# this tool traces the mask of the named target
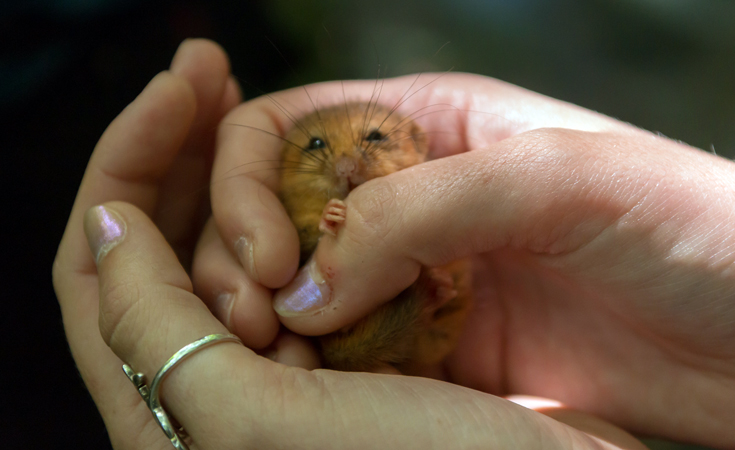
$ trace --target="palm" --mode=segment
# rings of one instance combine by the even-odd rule
[[[671,298],[649,299],[648,305],[660,310],[649,309],[646,314],[632,314],[640,305],[636,289],[624,290],[629,280],[619,279],[599,279],[597,290],[593,281],[567,263],[576,256],[565,256],[553,262],[555,269],[549,269],[549,258],[508,250],[481,255],[475,259],[475,284],[476,306],[455,355],[447,362],[447,371],[454,382],[497,394],[531,394],[556,399],[576,408],[595,413],[625,426],[635,428],[636,417],[667,417],[672,411],[686,409],[691,403],[690,395],[717,373],[718,365],[724,365],[726,354],[706,356],[699,350],[710,344],[703,331],[698,341],[690,331],[703,317],[692,314],[690,323],[650,320],[656,316],[672,316],[666,307],[681,304],[681,299]],[[731,339],[722,350],[735,348]],[[610,288],[616,283],[621,289]]]

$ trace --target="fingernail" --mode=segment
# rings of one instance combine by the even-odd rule
[[[90,209],[85,213],[84,222],[84,228],[88,241],[89,246],[95,258],[96,263],[99,264],[106,254],[123,240],[126,232],[126,225],[121,216],[116,212],[103,206],[98,206]]]
[[[231,315],[234,304],[234,294],[226,292],[219,295],[215,300],[213,310],[214,315],[230,330],[230,325]]]
[[[255,267],[254,252],[254,248],[251,240],[244,236],[238,239],[235,245],[236,251],[241,264],[254,282],[259,282],[259,278]]]
[[[274,298],[273,307],[278,314],[284,317],[293,317],[313,314],[322,310],[328,305],[331,300],[331,290],[319,270],[315,262],[312,258],[299,272],[292,282],[277,292]]]

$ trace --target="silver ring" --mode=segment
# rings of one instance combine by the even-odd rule
[[[188,436],[182,427],[175,427],[159,400],[160,386],[165,378],[175,366],[194,353],[214,344],[224,342],[236,342],[242,344],[240,338],[231,334],[213,334],[204,337],[184,347],[174,354],[161,368],[156,374],[149,388],[146,384],[145,374],[137,373],[127,364],[123,364],[123,371],[135,386],[156,420],[170,440],[176,450],[190,450],[185,442]]]

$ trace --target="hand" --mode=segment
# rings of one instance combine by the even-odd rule
[[[196,235],[196,228],[172,226],[192,224],[199,206],[194,201],[173,217],[168,214],[181,197],[168,191],[191,179],[191,170],[202,165],[211,149],[213,124],[239,101],[238,91],[228,72],[226,58],[220,49],[208,42],[192,41],[182,44],[169,71],[158,75],[135,101],[109,126],[92,156],[54,265],[54,284],[62,309],[67,337],[81,373],[105,421],[115,448],[145,449],[172,448],[120,367],[123,360],[150,378],[173,352],[204,335],[228,332],[192,292],[191,282],[170,244],[175,243],[184,259],[192,249],[189,238]],[[222,344],[203,350],[176,367],[164,383],[161,395],[169,412],[181,422],[194,439],[193,448],[345,448],[459,448],[482,445],[498,448],[614,448],[591,434],[632,449],[641,448],[629,436],[591,418],[555,408],[551,414],[575,416],[561,418],[591,432],[584,434],[549,418],[496,397],[438,381],[390,376],[313,371],[277,364],[239,345]],[[286,335],[278,340],[297,354],[308,355],[308,348],[299,349],[300,341]],[[274,333],[262,324],[262,334]]]
[[[423,88],[412,95],[404,95],[415,76],[384,81],[380,103],[399,104],[402,115],[414,114],[431,138],[430,157],[442,158],[359,186],[346,198],[347,218],[337,237],[323,236],[311,265],[275,298],[281,322],[295,332],[307,335],[325,334],[348,325],[390,299],[416,279],[421,265],[436,266],[464,256],[474,258],[476,305],[457,350],[434,374],[463,385],[497,394],[522,393],[550,397],[641,433],[721,447],[735,446],[735,331],[735,273],[733,269],[735,238],[730,222],[735,205],[735,166],[731,162],[582,109],[480,76],[448,75],[432,83],[415,83]],[[311,109],[310,98],[299,88],[249,102],[229,114],[220,130],[218,157],[214,166],[213,209],[219,235],[211,228],[193,273],[207,302],[213,303],[208,292],[230,292],[226,307],[214,311],[230,329],[244,335],[256,316],[251,314],[252,282],[278,289],[294,276],[298,259],[297,236],[276,197],[277,177],[257,164],[278,159],[281,142],[275,138],[292,125],[282,106],[293,112]],[[374,82],[348,82],[306,87],[322,106],[341,103],[345,97],[367,101],[374,92]],[[315,271],[328,282],[315,285],[309,276]],[[230,254],[237,254],[245,270],[241,271]]]

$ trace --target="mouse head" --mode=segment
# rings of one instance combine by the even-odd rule
[[[344,198],[355,187],[371,179],[389,174],[424,161],[427,150],[426,136],[420,127],[411,120],[401,116],[389,109],[372,103],[348,103],[344,105],[318,110],[301,119],[287,135],[282,156],[283,166],[282,189],[294,188],[322,192],[329,198]]]

